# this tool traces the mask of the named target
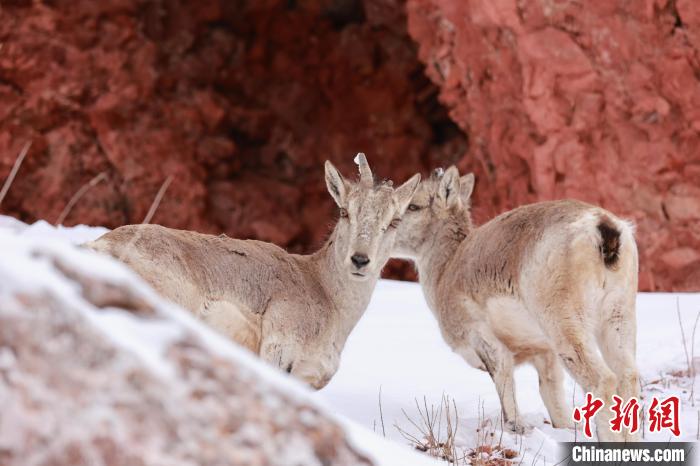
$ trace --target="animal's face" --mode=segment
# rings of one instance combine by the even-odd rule
[[[420,180],[418,174],[398,188],[393,190],[390,183],[375,184],[364,155],[360,154],[357,158],[361,174],[359,182],[346,181],[330,162],[326,162],[326,182],[329,191],[339,207],[339,219],[336,228],[334,247],[338,258],[350,278],[354,280],[363,280],[378,276],[390,256],[402,216]]]
[[[474,185],[474,175],[470,173],[460,178],[457,168],[453,166],[444,172],[440,169],[436,170],[430,178],[421,182],[415,192],[407,208],[397,232],[394,248],[393,256],[402,258],[415,259],[425,247],[431,244],[433,240],[452,216],[469,216],[469,201]]]

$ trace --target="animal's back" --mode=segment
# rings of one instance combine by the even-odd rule
[[[576,200],[561,200],[526,205],[500,215],[472,231],[462,244],[450,265],[445,271],[440,293],[445,300],[457,299],[466,304],[467,314],[449,311],[441,318],[456,329],[460,329],[464,322],[487,322],[490,329],[513,354],[517,363],[549,348],[549,340],[542,328],[543,320],[552,319],[559,310],[557,295],[561,294],[566,300],[571,295],[586,294],[593,300],[603,300],[610,288],[615,293],[622,294],[636,291],[636,247],[630,226],[606,210]]]
[[[280,282],[285,270],[292,273],[296,265],[285,251],[272,244],[250,240],[240,240],[188,231],[172,229],[156,225],[131,225],[118,228],[85,245],[94,250],[112,255],[127,264],[153,286],[162,295],[196,313],[205,311],[209,302],[228,300],[249,312],[261,313],[270,296],[281,286]]]
[[[583,260],[610,270],[617,270],[623,249],[636,265],[636,248],[630,227],[606,210],[580,201],[572,200],[559,200],[526,205],[502,214],[474,230],[459,249],[450,271],[461,277],[461,289],[469,290],[477,300],[486,299],[493,296],[512,296],[521,293],[523,269],[534,261],[547,262],[542,266],[578,266],[574,261]]]

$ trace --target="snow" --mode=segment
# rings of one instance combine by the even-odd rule
[[[454,398],[460,415],[458,439],[461,446],[472,448],[482,432],[475,431],[484,421],[481,410],[495,427],[495,439],[500,438],[499,421],[500,406],[495,388],[488,374],[473,368],[451,351],[441,338],[437,323],[428,308],[418,284],[383,280],[378,284],[367,311],[350,336],[342,355],[340,369],[327,387],[316,394],[341,414],[364,426],[380,425],[379,389],[387,437],[406,444],[394,424],[410,432],[415,430],[403,414],[402,409],[414,420],[418,419],[415,398],[422,403],[425,396],[428,406],[439,406],[444,393]],[[638,361],[643,384],[662,379],[660,383],[645,386],[644,395],[664,396],[677,393],[682,399],[682,440],[695,441],[697,433],[697,407],[690,406],[686,385],[687,380],[673,380],[667,375],[687,368],[676,310],[677,299],[689,349],[693,325],[700,308],[700,293],[639,293],[637,301],[638,325]],[[529,463],[536,454],[540,461],[555,458],[558,441],[574,441],[574,430],[556,429],[545,423],[546,410],[539,394],[537,375],[533,367],[521,366],[516,371],[516,392],[521,414],[533,429],[523,437],[504,433],[504,443],[509,447],[532,456],[524,462]],[[647,434],[645,440],[669,441],[668,432]],[[567,399],[572,400],[574,382],[567,377]],[[584,399],[581,389],[576,387],[577,405]],[[671,385],[664,387],[663,378],[669,380]],[[696,397],[695,404],[700,406],[700,397]],[[581,440],[580,429],[576,437]]]
[[[109,231],[109,230],[103,227],[94,227],[83,225],[79,225],[72,227],[66,227],[62,225],[54,226],[43,220],[39,220],[22,231],[22,237],[33,239],[43,239],[50,238],[74,244],[81,244],[96,239]]]
[[[380,466],[400,464],[408,466],[425,466],[439,464],[424,455],[418,454],[405,446],[379,437],[368,429],[346,418],[312,392],[308,387],[287,375],[263,363],[248,351],[235,345],[197,320],[187,312],[161,298],[125,266],[113,260],[74,246],[97,238],[108,230],[100,228],[81,226],[71,228],[55,227],[42,221],[29,226],[8,217],[0,216],[0,276],[0,297],[9,298],[11,293],[21,290],[48,294],[69,303],[71,308],[80,313],[117,346],[134,355],[163,380],[172,380],[174,372],[164,356],[165,350],[186,331],[204,341],[211,352],[219,356],[232,359],[276,388],[284,391],[287,396],[320,410],[340,424],[346,430],[350,443]],[[68,264],[71,269],[95,278],[109,278],[109,283],[122,284],[131,289],[153,306],[157,314],[151,319],[141,319],[117,309],[96,310],[82,298],[79,287],[56,270],[55,263]],[[303,449],[290,445],[286,459],[306,458]],[[0,365],[12,364],[8,354],[0,353]],[[271,396],[270,403],[277,399]]]
[[[254,371],[295,396],[313,400],[313,404],[330,413],[343,425],[355,445],[382,465],[417,465],[440,464],[423,455],[410,451],[394,424],[409,432],[416,432],[403,413],[418,421],[415,399],[437,407],[445,394],[453,398],[459,413],[457,445],[466,451],[486,441],[503,444],[524,455],[516,461],[554,463],[559,441],[581,440],[580,430],[555,429],[545,422],[546,412],[538,391],[537,375],[531,367],[519,367],[516,372],[516,391],[521,414],[531,429],[523,435],[500,433],[499,404],[495,389],[488,375],[469,366],[443,343],[436,322],[426,304],[418,284],[381,280],[366,313],[350,336],[342,356],[340,369],[327,387],[315,393],[276,370],[262,364],[250,353],[234,346],[186,313],[161,299],[125,267],[90,252],[67,246],[95,239],[108,230],[87,226],[57,228],[43,221],[28,226],[8,217],[0,217],[0,246],[3,256],[0,266],[0,277],[12,276],[16,287],[43,286],[74,300],[77,293],[57,277],[51,264],[52,258],[58,258],[96,276],[108,276],[119,282],[128,282],[155,303],[178,325],[164,326],[156,322],[149,326],[135,326],[132,318],[119,311],[101,312],[90,317],[99,320],[98,326],[125,349],[139,355],[146,363],[167,375],[168,368],[160,363],[158,349],[179,335],[181,325],[196,331],[216,353],[242,361]],[[700,293],[640,293],[637,300],[638,318],[638,358],[645,398],[678,394],[682,400],[681,440],[696,440],[698,409],[688,401],[689,379],[675,376],[687,366],[676,309],[678,304],[689,350],[693,326],[700,307]],[[567,377],[567,397],[581,403],[582,391]],[[669,441],[669,433],[645,433],[645,440]],[[382,432],[379,406],[380,389],[385,438],[372,432]],[[44,261],[26,261],[27,256],[38,254]],[[697,395],[693,404],[700,405]]]
[[[393,466],[397,465],[408,466],[436,466],[442,464],[425,455],[419,455],[409,450],[401,444],[386,439],[367,429],[366,427],[355,422],[341,417],[341,423],[345,428],[351,439],[355,445],[363,449],[379,465]]]

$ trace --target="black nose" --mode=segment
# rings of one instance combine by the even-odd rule
[[[354,254],[351,258],[352,263],[359,269],[360,269],[367,265],[370,261],[370,260],[366,255],[360,254]]]

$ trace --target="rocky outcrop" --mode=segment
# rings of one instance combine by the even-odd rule
[[[450,116],[470,137],[470,148],[461,156],[460,168],[477,171],[478,217],[483,218],[524,203],[570,196],[599,204],[636,221],[640,251],[640,287],[644,290],[700,290],[700,29],[700,4],[691,0],[652,0],[645,2],[565,2],[502,0],[407,0],[409,32],[420,45],[419,54],[432,81],[440,86],[440,99],[449,109]]]
[[[0,179],[4,178],[26,140],[34,143],[1,210],[29,222],[42,218],[54,223],[74,193],[102,171],[108,180],[98,184],[77,202],[65,222],[113,226],[141,221],[167,176],[174,177],[152,221],[170,226],[272,241],[298,252],[320,246],[336,213],[322,177],[322,162],[329,158],[350,176],[356,169],[352,161],[356,152],[365,151],[378,174],[403,181],[419,169],[453,160],[453,155],[464,152],[466,139],[437,103],[437,90],[424,75],[413,43],[406,32],[404,11],[399,3],[326,0],[269,2],[208,0],[198,2],[155,0],[62,1],[46,2],[4,1],[0,30]]]
[[[106,177],[75,203],[65,222],[114,226],[142,221],[163,182],[173,178],[152,221],[170,226],[272,241],[297,252],[312,250],[322,242],[335,211],[322,183],[321,162],[328,157],[347,173],[353,172],[352,157],[358,150],[366,151],[377,173],[402,181],[414,172],[459,162],[460,168],[477,172],[475,211],[477,222],[525,202],[572,196],[602,205],[637,222],[641,257],[642,290],[700,290],[700,55],[700,6],[692,0],[651,0],[644,2],[552,2],[545,0],[336,0],[288,1],[89,0],[40,2],[4,1],[0,28],[0,178],[4,179],[25,143],[33,144],[1,210],[26,221],[42,218],[54,223],[75,193],[101,173]]]
[[[4,259],[0,267],[0,406],[0,464],[8,466],[41,465],[61,466],[104,465],[316,465],[368,465],[373,463],[350,443],[344,430],[317,406],[302,387],[194,321],[189,315],[159,300],[148,288],[116,262],[72,249],[68,245],[22,239],[4,229],[0,231],[0,249]]]

